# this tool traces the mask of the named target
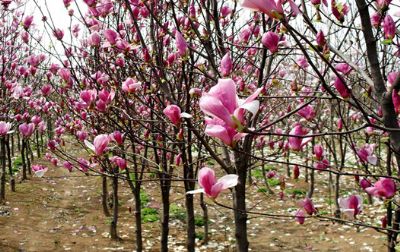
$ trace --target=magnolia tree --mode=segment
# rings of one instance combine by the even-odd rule
[[[4,111],[20,122],[19,131],[23,140],[22,154],[36,127],[45,127],[41,115],[51,111],[46,117],[50,129],[47,159],[69,170],[102,177],[102,205],[105,216],[111,216],[110,237],[118,240],[119,185],[127,182],[134,198],[137,252],[143,250],[141,203],[140,193],[155,176],[158,182],[162,208],[160,251],[167,251],[172,183],[183,184],[185,194],[187,251],[195,251],[195,198],[198,193],[207,224],[207,203],[233,211],[237,251],[249,251],[249,244],[247,235],[249,215],[288,219],[302,224],[313,218],[372,228],[387,235],[387,250],[395,252],[400,219],[396,185],[398,181],[400,158],[400,133],[398,124],[400,77],[397,70],[399,51],[398,31],[399,15],[397,2],[388,0],[366,1],[286,0],[245,0],[240,3],[208,0],[186,2],[125,0],[87,0],[81,1],[63,0],[72,24],[68,31],[55,26],[50,15],[41,3],[34,1],[41,12],[44,29],[58,49],[55,53],[37,45],[47,57],[24,46],[18,50],[18,55],[27,48],[27,54],[9,75],[2,76],[2,95],[6,101],[18,97],[15,108],[5,107]],[[253,173],[262,170],[268,201],[285,199],[285,180],[293,178],[294,183],[304,178],[309,186],[306,196],[296,203],[297,209],[285,215],[266,210],[252,211],[248,207],[249,186],[257,182]],[[330,215],[315,207],[312,199],[316,188],[324,181],[333,186],[335,211]],[[387,209],[380,226],[359,217],[374,199]],[[15,29],[26,29],[21,34],[23,41],[29,43],[31,18],[26,16],[21,27],[16,20]],[[0,125],[0,136],[4,139],[11,129],[7,116]],[[350,177],[360,185],[344,194],[340,189],[348,184]],[[269,187],[268,178],[279,177],[280,190]],[[34,164],[31,169],[41,176],[47,168]],[[223,200],[220,196],[222,191],[230,192],[232,201]],[[2,0],[4,13],[8,13],[8,5],[19,3]],[[20,73],[24,60],[29,66],[28,74]],[[38,97],[25,94],[24,86],[29,87]],[[43,77],[33,73],[42,63]],[[87,152],[70,152],[72,145]],[[25,111],[18,111],[27,103],[32,112]],[[112,210],[107,203],[109,197],[112,201]],[[45,58],[51,58],[51,62],[44,64]],[[25,83],[15,84],[22,77]],[[293,200],[287,199],[289,209]],[[279,197],[270,197],[277,192]]]
[[[47,127],[46,118],[51,118],[49,114],[52,104],[45,99],[51,92],[51,86],[46,83],[47,78],[45,74],[47,70],[45,66],[49,57],[33,49],[41,40],[35,27],[32,16],[24,12],[27,4],[23,1],[10,1],[2,0],[0,10],[0,31],[1,35],[0,42],[0,88],[0,112],[0,148],[1,172],[0,201],[5,203],[6,183],[6,173],[8,173],[11,190],[15,192],[15,179],[12,158],[19,156],[22,162],[22,170],[21,179],[25,181],[32,172],[41,171],[46,167],[33,165],[34,154],[32,146],[36,147],[36,156],[40,157],[43,150],[43,137]],[[17,145],[19,154],[15,151]]]

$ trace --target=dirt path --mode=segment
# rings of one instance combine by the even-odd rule
[[[53,251],[134,251],[134,222],[133,213],[128,212],[128,206],[132,205],[131,196],[125,185],[121,183],[121,197],[119,234],[123,241],[113,242],[108,237],[108,226],[109,220],[103,215],[100,202],[100,177],[86,176],[78,172],[70,173],[65,169],[52,167],[43,178],[33,178],[23,183],[17,185],[17,192],[6,194],[9,201],[6,206],[0,207],[0,222],[0,252],[17,251],[36,251],[40,252]],[[307,220],[306,225],[299,225],[293,220],[276,220],[260,217],[249,220],[249,234],[252,250],[257,252],[272,251],[381,251],[385,250],[385,236],[372,230],[361,229],[358,233],[355,228],[327,222],[321,222],[317,220]],[[199,251],[233,251],[234,240],[233,233],[233,220],[230,211],[209,203],[211,241],[209,245],[201,247]],[[262,202],[255,210],[270,211],[278,213],[286,213],[289,204],[294,204],[295,200],[279,201],[275,199],[267,200],[263,194],[253,192],[251,202]],[[159,238],[159,222],[143,224],[144,251],[159,252],[158,242]],[[185,251],[185,231],[183,222],[176,220],[171,220],[170,229],[171,240],[170,251]],[[171,190],[178,204],[183,204],[183,192]],[[151,205],[158,205],[157,195],[153,197]],[[148,188],[157,188],[157,184],[152,184]],[[201,214],[201,210],[196,210],[197,214]],[[196,231],[203,231],[199,226]],[[151,192],[157,194],[157,189]],[[198,206],[198,196],[195,202]]]
[[[103,215],[100,206],[100,192],[98,184],[99,177],[89,177],[77,172],[71,174],[63,168],[50,168],[44,178],[35,178],[17,185],[17,193],[8,192],[7,199],[9,199],[7,206],[2,208],[8,216],[0,217],[0,225],[2,229],[0,236],[0,251],[92,251],[109,249],[110,250],[125,250],[129,247],[133,248],[133,242],[125,238],[123,242],[113,242],[106,238],[108,229],[107,220]],[[133,237],[134,229],[130,229]]]

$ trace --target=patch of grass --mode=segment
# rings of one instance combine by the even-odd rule
[[[286,194],[291,195],[302,196],[306,195],[306,191],[302,189],[286,189]]]
[[[260,187],[257,191],[257,192],[264,193],[268,192],[268,190],[264,187]]]
[[[12,163],[13,172],[18,172],[22,166],[22,156],[17,156]]]
[[[201,227],[205,225],[205,222],[203,217],[201,216],[195,216],[195,225],[199,227]]]
[[[150,199],[146,192],[143,190],[141,190],[140,193],[141,207],[144,208],[150,201]]]
[[[204,233],[202,233],[198,232],[200,233],[195,233],[195,238],[200,239],[198,240],[203,240],[204,238]]]
[[[331,199],[327,198],[326,200],[325,198],[325,202],[329,205],[335,204],[333,203],[335,202]]]
[[[319,211],[318,214],[321,215],[327,215],[330,213],[328,211],[322,210],[324,211]]]
[[[176,204],[172,204],[170,205],[170,209],[169,211],[171,219],[176,219],[181,221],[185,221],[186,219],[186,213],[185,209],[181,207]]]
[[[274,187],[280,184],[280,183],[279,179],[272,178],[267,180],[269,185],[269,186]]]
[[[157,209],[151,208],[143,208],[141,213],[142,221],[143,223],[154,222],[158,221],[159,219],[159,215]]]

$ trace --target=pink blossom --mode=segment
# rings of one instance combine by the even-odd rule
[[[306,58],[304,57],[299,57],[296,61],[297,64],[300,68],[305,69],[309,67],[309,64]]]
[[[99,134],[101,135],[97,135],[94,139],[93,144],[86,140],[84,141],[86,146],[90,149],[95,152],[96,155],[101,156],[106,150],[107,152],[107,147],[110,141],[111,140],[109,135],[105,134]]]
[[[175,44],[178,51],[179,56],[181,57],[185,55],[188,48],[187,42],[186,41],[182,35],[179,31],[176,31],[175,34]]]
[[[339,21],[342,23],[344,22],[344,18],[347,14],[349,11],[349,6],[345,3],[336,3],[336,0],[331,0],[331,5],[332,13],[337,19]]]
[[[340,72],[344,74],[345,75],[349,75],[352,70],[351,66],[349,64],[345,63],[339,63],[335,65],[335,69]]]
[[[357,195],[352,195],[346,198],[339,198],[338,200],[340,208],[341,211],[350,219],[354,219],[362,210],[362,206],[363,200],[361,196]]]
[[[122,83],[122,90],[129,93],[133,93],[138,89],[141,87],[141,82],[139,82],[129,77]]]
[[[304,224],[305,220],[305,214],[304,210],[300,209],[298,209],[295,214],[295,218],[298,223],[300,224]]]
[[[118,33],[114,30],[110,29],[107,29],[103,31],[103,34],[106,39],[111,45],[115,45],[117,41],[117,40],[119,37]]]
[[[282,1],[268,0],[245,0],[241,3],[242,7],[251,9],[256,11],[260,11],[268,15],[269,17],[277,19],[282,19],[284,16],[284,11],[282,5]]]
[[[163,111],[163,112],[174,125],[179,126],[180,122],[181,122],[181,118],[190,118],[192,117],[188,114],[184,112],[181,112],[181,110],[179,106],[175,105],[168,105]]]
[[[219,120],[221,122],[225,125],[234,128],[241,126],[244,121],[244,111],[247,110],[254,115],[256,114],[259,108],[259,101],[255,100],[258,95],[261,91],[261,88],[260,88],[245,100],[239,99],[236,92],[236,87],[235,82],[231,79],[219,79],[218,84],[212,87],[208,93],[204,93],[199,102],[200,108],[205,114]],[[215,126],[215,120],[214,123]]]
[[[324,155],[324,150],[321,144],[316,144],[313,149],[313,152],[317,160],[322,160],[322,159]]]
[[[53,31],[54,36],[59,40],[62,40],[63,36],[64,38],[64,33],[61,29],[57,28]]]
[[[324,170],[328,168],[329,168],[330,165],[328,160],[327,159],[323,159],[314,163],[314,168],[320,171]]]
[[[68,161],[64,161],[63,163],[63,167],[65,168],[70,172],[71,172],[73,168],[73,164],[72,163]]]
[[[324,47],[325,46],[327,41],[326,42],[325,36],[322,30],[321,30],[317,33],[316,38],[317,45],[320,47]]]
[[[300,109],[297,113],[299,115],[309,121],[313,119],[316,115],[316,111],[315,113],[313,106],[309,105],[306,106]]]
[[[31,168],[34,173],[36,177],[43,177],[43,175],[44,175],[46,171],[47,173],[48,168],[42,165],[32,165]]]
[[[221,74],[224,76],[228,76],[231,72],[233,67],[233,65],[232,61],[230,57],[230,53],[228,51],[222,59],[220,65]]]
[[[12,126],[12,124],[8,122],[1,121],[0,124],[0,136],[4,137],[6,135],[10,133],[12,133],[12,131],[10,131]]]
[[[380,26],[381,18],[382,18],[380,13],[378,12],[374,12],[376,13],[372,14],[371,19],[371,24],[376,28],[378,28]]]
[[[388,198],[392,198],[395,194],[397,189],[396,190],[396,185],[394,181],[392,179],[388,178],[380,178],[379,181],[374,184],[374,186],[369,187],[365,189],[367,193],[376,197],[382,197],[388,199]]]
[[[394,37],[396,33],[396,25],[394,21],[390,15],[388,13],[384,19],[383,24],[383,28],[385,39],[392,40]]]
[[[311,215],[317,213],[317,210],[316,210],[312,201],[310,198],[306,197],[305,199],[300,201],[299,203],[300,207],[301,207],[305,210],[308,215]]]
[[[28,123],[30,124],[24,123],[20,125],[19,126],[19,130],[23,137],[28,138],[33,134],[35,128],[35,124],[33,123]]]
[[[29,28],[31,25],[33,21],[33,18],[35,17],[31,16],[26,16],[23,21],[23,26],[25,29],[29,29]]]
[[[357,151],[357,154],[360,159],[362,163],[366,164],[369,163],[373,165],[376,165],[378,160],[376,156],[373,153],[375,148],[375,144],[365,144],[361,149],[360,147]]]
[[[119,131],[114,131],[111,136],[111,137],[118,145],[122,145],[124,140],[124,135]]]
[[[274,32],[270,31],[268,32],[263,34],[261,41],[264,46],[272,53],[274,53],[278,51],[278,46],[280,38],[279,35]]]
[[[305,145],[312,140],[312,137],[304,137],[307,135],[308,131],[302,127],[303,126],[299,123],[297,123],[289,133],[289,135],[291,135],[288,140],[288,146],[291,150],[295,151],[299,151],[302,150],[303,146]]]
[[[342,82],[341,78],[337,77],[336,78],[334,82],[335,83],[333,83],[336,89],[339,93],[343,99],[348,99],[351,95],[351,91],[346,87],[345,83]]]
[[[122,170],[126,169],[127,168],[127,164],[126,160],[118,156],[114,156],[110,158],[110,161],[120,168]]]
[[[213,200],[220,194],[220,192],[226,189],[231,188],[236,186],[238,182],[238,176],[235,174],[229,174],[222,177],[217,180],[214,170],[207,167],[203,167],[198,174],[198,182],[201,188],[196,190],[187,192],[189,194],[200,193],[204,193]]]

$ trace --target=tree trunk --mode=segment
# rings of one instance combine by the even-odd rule
[[[0,203],[5,203],[5,196],[6,178],[6,152],[5,141],[5,137],[2,137],[0,141],[1,143],[1,158],[0,156],[1,162],[1,171],[0,188]]]
[[[108,208],[107,201],[108,192],[107,187],[107,177],[104,175],[102,175],[102,202],[103,212],[106,217],[112,216],[111,215]]]
[[[15,186],[15,178],[13,173],[12,164],[12,159],[11,161],[12,154],[10,148],[11,150],[10,143],[10,138],[12,142],[12,139],[10,135],[9,135],[7,139],[6,147],[7,149],[7,157],[8,165],[10,180],[10,188],[12,192],[14,192],[16,191]]]
[[[246,197],[246,185],[247,165],[246,158],[244,158],[242,153],[235,151],[235,163],[237,171],[238,179],[238,185],[235,187],[233,195],[234,205],[235,232],[236,244],[236,250],[239,252],[247,252],[248,250],[249,244],[247,236],[247,224],[246,201],[245,203]]]
[[[113,179],[112,187],[113,191],[113,214],[111,223],[110,228],[110,233],[111,237],[113,240],[117,240],[119,239],[117,231],[118,217],[118,208],[119,210],[118,203],[118,180],[117,171],[115,171]],[[117,167],[115,170],[118,169]]]
[[[26,157],[25,159],[26,153],[25,155],[26,149],[26,143],[25,139],[22,139],[21,155],[22,161],[22,169],[23,167],[22,176],[22,180],[27,180],[27,170]]]

